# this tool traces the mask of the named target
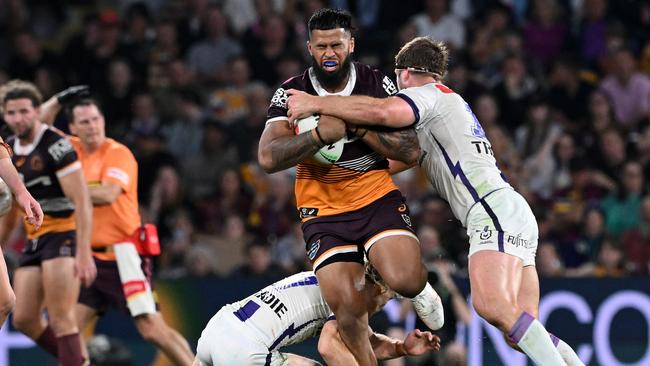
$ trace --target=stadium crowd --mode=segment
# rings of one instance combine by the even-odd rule
[[[465,98],[486,131],[501,170],[532,206],[541,227],[537,263],[540,276],[624,276],[649,274],[650,263],[650,121],[650,3],[642,1],[560,0],[436,0],[397,2],[384,0],[264,0],[32,1],[10,0],[0,2],[0,84],[15,78],[34,81],[46,98],[71,85],[88,84],[105,111],[107,135],[131,146],[139,164],[139,197],[144,220],[158,224],[164,254],[156,260],[157,275],[164,278],[230,276],[279,278],[307,267],[305,248],[293,194],[293,170],[268,175],[258,166],[256,152],[271,96],[279,84],[312,63],[306,51],[306,21],[316,8],[326,6],[347,8],[356,16],[356,59],[393,75],[393,56],[401,43],[422,34],[447,42],[452,52],[446,84]],[[394,176],[408,201],[426,261],[444,274],[464,275],[467,263],[467,236],[445,202],[436,196],[417,169]],[[16,234],[6,255],[17,256],[23,238]],[[56,126],[67,131],[67,118],[63,112],[57,117]]]

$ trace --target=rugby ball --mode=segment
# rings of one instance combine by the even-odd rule
[[[346,140],[346,136],[335,143],[327,145],[323,147],[313,155],[312,159],[321,164],[327,165],[328,164],[332,164],[338,161],[342,154]],[[297,134],[305,133],[317,127],[320,118],[320,114],[313,114],[313,115],[297,120],[295,132]]]
[[[13,200],[12,192],[4,181],[0,178],[0,216],[6,215],[12,208]]]

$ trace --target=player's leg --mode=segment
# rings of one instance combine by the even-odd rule
[[[284,360],[281,366],[323,366],[319,362],[305,357],[294,354],[288,353],[282,353]]]
[[[320,354],[326,362],[328,366],[353,366],[358,365],[352,354],[343,341],[339,333],[337,321],[335,320],[329,320],[324,325],[319,337],[318,346],[318,350]]]
[[[16,300],[15,295],[10,285],[9,279],[8,272],[4,259],[2,250],[0,247],[0,327],[1,329],[8,315],[14,308]]]
[[[87,336],[86,329],[93,321],[98,315],[98,313],[96,309],[80,302],[75,305],[75,317],[77,322],[77,326],[81,334]],[[90,359],[86,345],[86,341],[83,336],[79,338],[80,340],[82,355],[86,361]],[[80,295],[80,299],[84,296]],[[82,293],[84,290],[82,287]],[[94,332],[90,332],[91,335]]]
[[[538,317],[539,295],[539,280],[535,265],[530,265],[523,268],[522,279],[518,297],[518,301],[523,310],[527,312],[537,319]],[[584,364],[579,358],[573,349],[564,341],[552,334],[550,334],[553,343],[568,366],[584,366]],[[509,344],[513,346],[512,342],[510,339]],[[518,349],[518,347],[514,347],[513,348]]]
[[[47,323],[42,316],[43,298],[43,288],[41,267],[35,266],[27,266],[25,267],[20,267],[15,271],[14,278],[14,289],[16,296],[16,305],[12,321],[15,328],[31,338],[35,340],[40,336],[47,327]]]
[[[153,344],[158,348],[176,365],[191,365],[194,358],[193,354],[186,339],[180,335],[177,331],[167,325],[159,312],[151,314],[143,314],[134,318],[135,324],[139,332],[145,340]]]
[[[377,365],[377,361],[372,350],[369,339],[367,306],[363,291],[363,284],[365,280],[364,266],[357,262],[335,262],[317,268],[316,275],[324,298],[334,313],[338,322],[339,332],[343,341],[354,356],[360,366]]]
[[[441,300],[439,296],[427,281],[427,270],[422,261],[419,243],[413,234],[408,231],[396,231],[390,230],[375,235],[380,237],[392,232],[397,235],[386,236],[376,240],[371,239],[365,246],[369,260],[377,270],[388,287],[403,296],[411,299],[417,314],[430,329],[436,330],[444,326],[444,313]]]
[[[506,334],[537,364],[541,366],[566,365],[551,340],[550,336],[541,323],[521,307],[518,301],[519,290],[522,284],[523,270],[522,259],[502,252],[490,250],[482,250],[472,254],[469,259],[469,272],[473,306],[479,315]]]
[[[80,283],[78,278],[75,274],[75,257],[56,257],[42,262],[44,293],[45,303],[48,313],[50,324],[57,338],[57,346],[60,363],[64,366],[75,366],[82,365],[84,361],[78,326],[75,314],[75,308],[79,295]]]

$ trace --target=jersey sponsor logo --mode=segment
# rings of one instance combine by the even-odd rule
[[[510,244],[518,248],[519,247],[530,248],[529,242],[528,240],[521,237],[521,233],[517,235],[507,235],[506,238],[506,243]]]
[[[392,95],[397,93],[397,89],[395,85],[391,79],[387,76],[384,76],[382,83],[384,89],[388,95]]]
[[[57,163],[59,161],[69,153],[75,151],[72,145],[66,138],[62,138],[55,142],[48,148],[48,152]]]
[[[25,164],[26,158],[25,157],[21,157],[16,159],[15,164],[16,168],[19,168]]]
[[[411,219],[410,219],[409,215],[405,214],[401,214],[401,216],[403,220],[407,225],[407,226],[411,227],[412,225]]]
[[[471,109],[471,108],[466,102],[465,104],[466,110],[469,112],[473,119],[473,122],[471,128],[471,132],[473,136],[485,139],[486,137],[485,133],[478,119]]]
[[[490,231],[488,226],[484,226],[486,227],[480,232],[479,237],[480,239],[485,241],[486,240],[490,239],[492,235],[492,231],[491,230]]]
[[[286,109],[287,107],[288,96],[284,88],[278,88],[274,94],[271,100],[271,106],[274,106]]]
[[[129,181],[129,175],[124,171],[118,168],[112,167],[107,169],[107,176],[118,180],[124,185],[128,185]]]
[[[72,250],[71,246],[67,245],[62,245],[59,249],[59,256],[62,257],[67,257],[72,256]]]
[[[44,166],[44,164],[42,158],[38,155],[34,155],[30,160],[30,168],[36,172],[41,171],[43,170]]]
[[[300,207],[299,210],[300,218],[303,219],[309,217],[316,217],[318,213],[319,209],[318,208],[314,208]]]
[[[318,240],[310,245],[308,252],[308,258],[313,261],[320,248],[320,239],[318,239]]]

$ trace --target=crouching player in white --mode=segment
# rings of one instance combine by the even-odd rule
[[[470,239],[469,264],[470,281],[473,304],[478,314],[503,332],[510,345],[524,352],[539,366],[583,365],[571,348],[557,337],[551,336],[538,320],[539,284],[535,264],[538,235],[536,219],[524,198],[513,190],[498,168],[490,145],[480,124],[465,101],[441,82],[446,70],[448,54],[445,45],[420,36],[404,45],[396,57],[395,71],[400,92],[392,97],[381,99],[359,96],[342,97],[338,96],[317,97],[293,90],[287,91],[291,96],[288,101],[290,120],[314,113],[333,115],[352,124],[397,127],[414,126],[421,150],[419,163],[437,192],[448,201],[455,215],[465,226]],[[372,135],[362,131],[365,140]]]
[[[321,334],[318,348],[328,365],[355,365],[356,361],[339,336],[336,322],[333,318],[332,313],[322,296],[316,276],[313,272],[302,272],[281,280],[238,302],[223,306],[208,323],[198,342],[197,353],[194,366],[308,366],[321,365],[317,362],[294,354],[279,352],[280,348],[298,343]],[[439,350],[440,339],[431,333],[414,330],[403,341],[395,339],[370,331],[370,340],[377,360],[388,359],[409,355],[420,355],[433,350]],[[395,293],[384,286],[374,270],[368,265],[364,283],[362,285],[369,314],[377,313]]]

